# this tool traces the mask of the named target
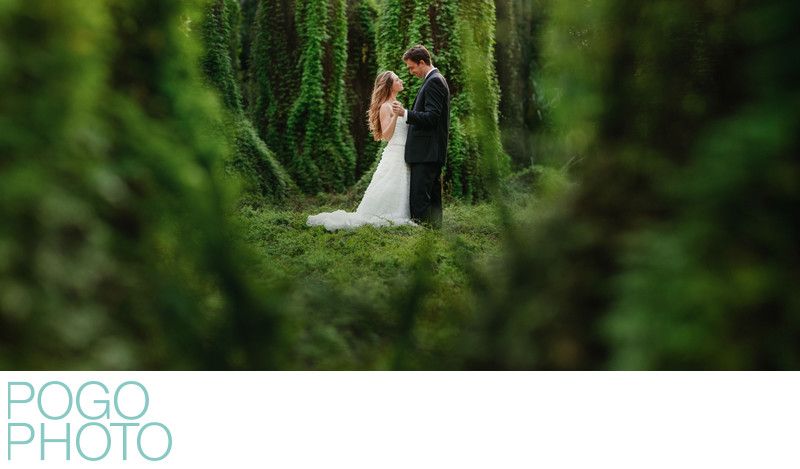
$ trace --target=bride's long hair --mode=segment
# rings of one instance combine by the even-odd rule
[[[381,140],[383,133],[380,120],[380,108],[383,103],[386,102],[391,95],[392,87],[394,84],[393,71],[386,71],[379,74],[376,79],[371,98],[369,110],[367,114],[370,131],[373,133],[375,141]]]

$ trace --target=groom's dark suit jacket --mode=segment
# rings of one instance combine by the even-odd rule
[[[410,163],[437,163],[443,166],[446,162],[450,115],[450,93],[449,88],[443,76],[435,69],[428,75],[420,88],[413,104],[412,109],[408,110],[407,119],[409,126],[406,143],[405,154],[405,162]]]

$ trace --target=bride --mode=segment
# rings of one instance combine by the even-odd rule
[[[351,213],[340,210],[308,216],[307,226],[323,226],[328,230],[349,229],[368,224],[379,227],[383,226],[416,225],[410,218],[409,192],[410,172],[404,158],[407,128],[404,117],[398,117],[392,110],[391,103],[396,100],[397,93],[403,90],[402,80],[393,72],[387,71],[378,75],[375,82],[368,113],[369,127],[377,141],[382,139],[388,141],[369,185],[356,211]]]

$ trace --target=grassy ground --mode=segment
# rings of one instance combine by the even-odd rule
[[[242,208],[241,214],[243,235],[257,257],[258,278],[269,288],[287,293],[285,312],[293,325],[294,367],[309,369],[459,368],[457,347],[461,346],[459,334],[475,309],[474,284],[478,272],[491,276],[492,264],[503,255],[504,228],[498,204],[486,202],[467,204],[451,201],[445,205],[443,230],[437,231],[416,227],[376,228],[368,226],[348,231],[327,232],[323,227],[310,228],[305,224],[307,215],[340,209],[354,211],[358,204],[358,194],[292,200],[287,210]],[[502,197],[515,224],[527,219],[539,201],[534,181],[539,179],[540,171],[528,171],[506,183]]]

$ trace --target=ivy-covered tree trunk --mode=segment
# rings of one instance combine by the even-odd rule
[[[499,92],[494,67],[495,10],[493,2],[484,0],[454,0],[432,3],[422,0],[387,0],[380,15],[378,38],[379,70],[393,70],[405,80],[406,90],[397,97],[409,108],[422,82],[410,75],[402,58],[405,51],[413,45],[422,44],[431,52],[433,63],[447,79],[451,93],[451,125],[445,178],[446,194],[466,200],[485,197],[487,168],[495,168],[502,174],[508,169],[508,157],[499,146],[500,138],[497,124]],[[477,129],[470,117],[477,112],[489,113],[491,117],[489,128]],[[478,87],[485,98],[478,102],[473,99]],[[478,131],[489,133],[484,135],[479,144]]]
[[[286,0],[266,1],[260,0],[258,4],[254,29],[253,42],[251,47],[252,55],[250,60],[253,96],[250,114],[257,132],[283,165],[291,170],[293,166],[294,149],[291,140],[288,136],[288,120],[292,105],[298,96],[301,79],[298,73],[299,49],[299,39],[295,22],[296,0]]]
[[[290,190],[291,182],[282,166],[277,162],[272,153],[260,139],[244,112],[241,95],[237,79],[236,65],[239,59],[240,44],[238,32],[240,28],[241,18],[239,6],[237,0],[215,0],[205,5],[202,31],[205,54],[202,60],[204,70],[207,80],[220,92],[224,105],[231,115],[228,130],[234,154],[228,161],[229,167],[242,176],[250,191],[269,202],[280,203]]]
[[[292,161],[290,166],[298,186],[307,193],[315,193],[319,191],[342,191],[354,182],[355,168],[355,152],[345,117],[344,102],[346,96],[344,85],[344,71],[347,60],[346,0],[306,0],[299,3],[296,12],[296,23],[299,36],[299,57],[300,93],[289,112],[287,137],[292,145]]]

